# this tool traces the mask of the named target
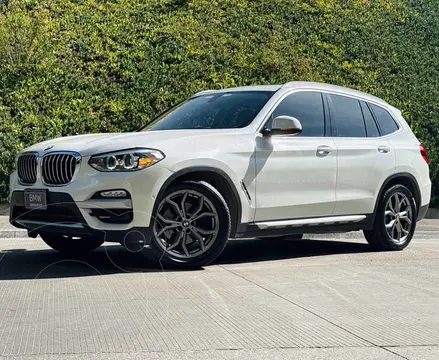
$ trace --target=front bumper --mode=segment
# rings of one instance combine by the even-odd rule
[[[52,202],[51,207],[56,209],[55,202],[62,203],[67,199],[60,197],[67,195],[81,217],[81,221],[93,230],[104,231],[128,231],[133,228],[146,228],[150,226],[153,210],[158,193],[165,182],[174,173],[167,168],[156,165],[140,171],[112,173],[108,172],[99,172],[88,165],[88,158],[84,156],[77,175],[72,182],[64,186],[46,186],[38,177],[36,183],[30,186],[21,184],[15,171],[10,177],[10,186],[11,216],[13,212],[13,197],[15,192],[23,193],[25,189],[33,190],[44,189],[48,191],[48,196]],[[109,221],[104,221],[93,213],[93,209],[96,213],[100,211],[110,211],[120,214],[131,211],[133,217],[128,221],[115,222]],[[126,199],[95,199],[94,196],[97,192],[122,189],[128,192],[131,196]]]
[[[58,192],[49,192],[47,200],[47,209],[43,210],[36,209],[32,210],[25,209],[24,195],[24,191],[14,191],[11,195],[11,200],[10,223],[19,228],[23,228],[28,230],[29,236],[34,237],[43,232],[54,232],[66,235],[75,236],[91,236],[99,238],[104,241],[125,243],[130,242],[135,238],[138,239],[140,235],[144,243],[148,242],[151,236],[151,231],[149,226],[141,227],[130,227],[129,229],[115,230],[105,230],[93,228],[89,225],[83,216],[81,211],[73,199],[69,194]]]

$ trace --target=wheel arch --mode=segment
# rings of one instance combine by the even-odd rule
[[[421,192],[418,183],[416,179],[412,174],[403,172],[404,173],[397,173],[390,176],[386,179],[381,187],[376,200],[373,215],[373,223],[375,220],[376,213],[378,209],[379,203],[385,191],[392,186],[398,184],[406,186],[412,193],[414,197],[416,205],[416,210],[418,214],[421,204]]]
[[[215,167],[201,166],[194,166],[192,167],[184,168],[172,174],[162,185],[156,197],[153,208],[152,214],[156,213],[160,200],[163,196],[168,188],[174,184],[186,181],[204,181],[215,187],[221,194],[228,205],[231,216],[231,227],[230,236],[234,237],[236,233],[238,226],[241,222],[242,212],[242,203],[237,189],[229,175],[224,171]],[[153,217],[151,217],[150,223],[151,227],[153,222]]]

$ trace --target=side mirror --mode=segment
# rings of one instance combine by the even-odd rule
[[[299,120],[296,118],[288,116],[280,116],[273,119],[272,122],[271,129],[265,129],[261,132],[264,136],[283,135],[299,135],[302,131],[302,126]]]

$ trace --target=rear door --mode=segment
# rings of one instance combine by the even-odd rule
[[[360,214],[373,214],[376,196],[385,179],[393,174],[395,166],[395,153],[386,138],[381,136],[379,128],[368,104],[355,98],[336,94],[325,94],[328,102],[331,120],[331,132],[337,148],[337,174],[335,215]]]

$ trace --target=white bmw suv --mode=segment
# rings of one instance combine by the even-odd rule
[[[105,241],[119,242],[128,247],[147,244],[155,258],[168,265],[185,266],[201,266],[213,261],[223,250],[229,238],[299,236],[304,233],[363,230],[367,241],[375,250],[401,250],[410,243],[418,220],[425,216],[430,200],[431,185],[426,150],[416,138],[398,110],[379,98],[346,88],[316,83],[294,82],[283,85],[246,87],[202,92],[175,106],[138,131],[130,133],[93,134],[60,138],[36,144],[20,153],[16,170],[10,178],[11,224],[27,229],[30,237],[39,235],[51,248],[68,253],[83,253],[97,248]]]

